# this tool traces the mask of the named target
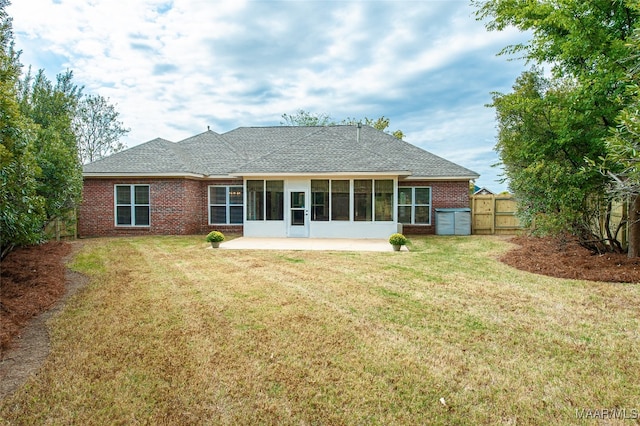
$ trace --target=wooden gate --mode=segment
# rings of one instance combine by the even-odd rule
[[[480,235],[514,235],[523,229],[516,215],[517,206],[517,202],[512,196],[508,195],[475,195],[471,197],[472,217],[472,233]]]

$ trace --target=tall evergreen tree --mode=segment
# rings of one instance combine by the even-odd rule
[[[33,79],[29,71],[21,83],[20,102],[22,113],[38,126],[34,143],[36,160],[42,172],[38,179],[38,193],[44,197],[47,220],[58,219],[70,214],[80,201],[82,189],[82,174],[77,152],[76,137],[71,124],[82,89],[73,83],[73,73],[69,71],[58,75],[55,85],[46,77],[43,70],[39,70]]]
[[[6,0],[0,0],[0,259],[17,246],[34,243],[40,240],[45,217],[44,210],[44,198],[37,193],[37,179],[41,174],[33,152],[34,128],[21,114],[17,97],[17,90],[21,67],[19,60],[19,53],[15,50],[14,45],[11,18],[6,14],[6,8],[10,3]]]

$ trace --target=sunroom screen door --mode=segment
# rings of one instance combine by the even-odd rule
[[[307,204],[308,200],[306,191],[290,191],[289,237],[309,237],[309,212]]]

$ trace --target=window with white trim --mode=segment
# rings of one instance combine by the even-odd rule
[[[405,224],[431,225],[431,187],[398,187],[398,222]]]
[[[150,195],[149,185],[115,185],[114,189],[115,195],[115,214],[116,226],[150,226]]]
[[[214,186],[209,186],[209,225],[220,224],[243,224],[243,186],[236,186],[216,185]]]

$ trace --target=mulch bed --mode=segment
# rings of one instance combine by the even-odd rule
[[[635,283],[640,282],[640,258],[629,258],[624,254],[608,253],[600,255],[594,254],[578,244],[576,240],[569,240],[565,242],[550,238],[522,237],[515,237],[510,241],[520,246],[501,257],[501,261],[518,269],[538,274],[561,278],[608,282]]]
[[[6,350],[15,336],[19,335],[22,329],[31,319],[50,308],[64,295],[66,282],[65,275],[66,269],[64,257],[70,254],[72,248],[70,244],[65,242],[50,242],[37,246],[19,248],[10,253],[0,264],[0,353]]]

